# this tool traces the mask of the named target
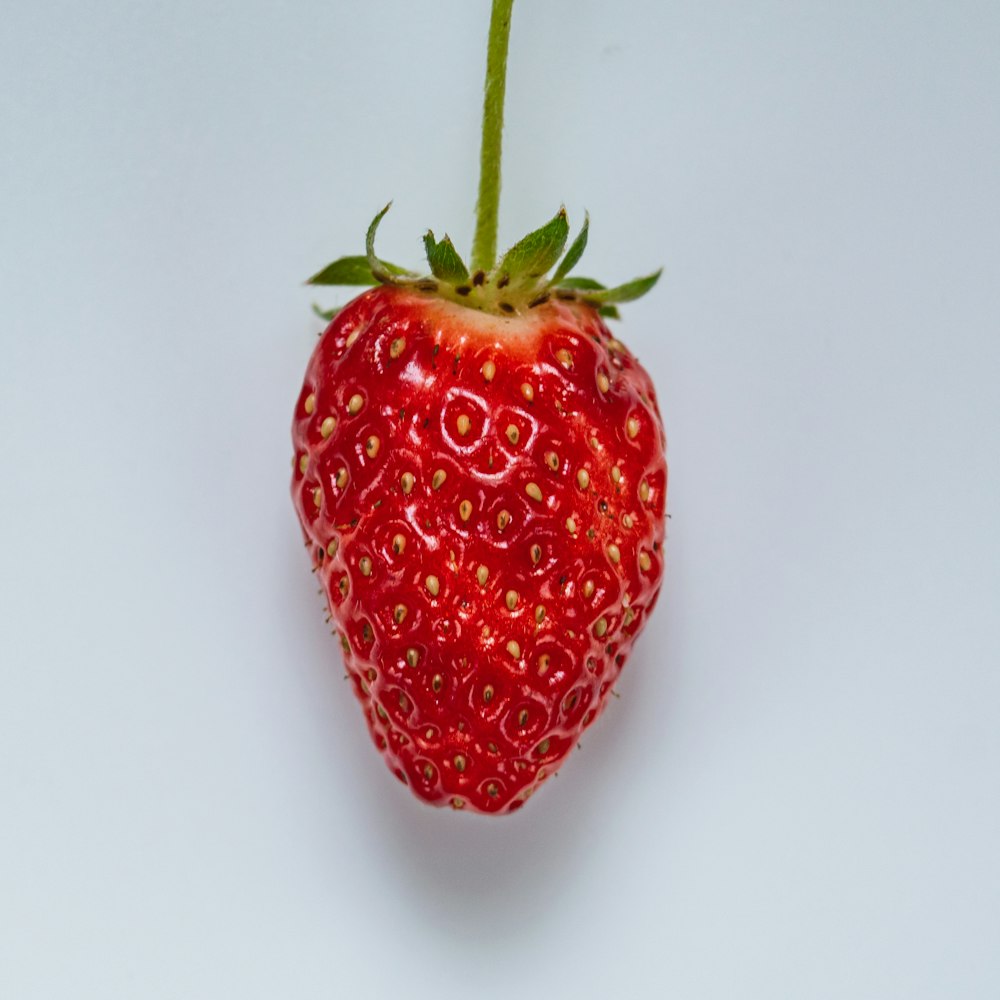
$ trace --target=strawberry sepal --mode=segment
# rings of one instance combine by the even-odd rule
[[[307,284],[330,286],[396,285],[439,296],[463,306],[500,315],[523,313],[555,297],[564,301],[579,301],[596,309],[603,318],[619,319],[616,303],[634,301],[652,289],[660,277],[661,271],[610,288],[594,279],[570,274],[587,248],[590,217],[585,215],[583,226],[564,255],[570,228],[564,207],[549,222],[520,239],[489,272],[479,270],[472,274],[447,234],[439,242],[429,229],[423,239],[430,274],[422,275],[383,260],[375,253],[375,238],[379,225],[391,206],[390,202],[376,215],[366,233],[366,254],[339,258],[307,280]]]

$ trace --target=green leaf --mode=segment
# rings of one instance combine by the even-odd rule
[[[408,273],[388,264],[377,257],[374,248],[374,242],[377,229],[382,219],[388,211],[392,204],[390,201],[374,218],[366,234],[366,256],[372,274],[377,281],[382,283],[395,284],[400,283],[396,280],[400,276]]]
[[[377,283],[365,256],[346,256],[333,262],[307,280],[306,284],[315,285],[352,285],[356,286],[373,285]]]
[[[305,284],[312,285],[335,286],[359,286],[374,285],[379,283],[372,273],[367,257],[363,256],[346,256],[338,259],[307,280]],[[407,270],[396,265],[383,261],[382,265],[395,276],[405,276],[411,274]]]
[[[339,308],[335,308],[328,310],[321,309],[317,304],[313,303],[312,308],[313,312],[320,318],[328,322],[334,318],[340,310]]]
[[[607,286],[591,278],[582,277],[568,277],[561,280],[558,284],[559,288],[578,290],[605,290]]]
[[[583,291],[605,291],[607,287],[593,278],[582,277],[569,277],[561,280],[558,287],[564,289]],[[609,304],[600,306],[598,310],[599,315],[605,318],[620,319],[620,313],[614,305]]]
[[[450,237],[446,235],[440,242],[436,242],[433,232],[429,230],[424,237],[424,243],[427,259],[433,275],[441,281],[454,285],[463,283],[469,279],[468,269],[455,249]]]
[[[583,254],[587,244],[589,227],[589,215],[585,213],[585,220],[580,232],[574,241],[551,279],[551,285],[558,285],[571,271],[579,261]]]
[[[568,225],[565,209],[561,208],[555,217],[544,226],[529,234],[508,250],[495,270],[500,278],[507,277],[512,284],[521,284],[544,275],[555,265],[562,253],[568,236]]]
[[[639,298],[652,289],[661,276],[662,268],[652,274],[612,288],[596,289],[581,297],[587,301],[601,305],[631,301]]]

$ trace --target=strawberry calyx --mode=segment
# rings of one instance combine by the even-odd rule
[[[566,301],[579,301],[596,308],[603,317],[618,319],[617,304],[638,299],[657,283],[662,270],[610,288],[595,279],[571,274],[587,246],[590,219],[586,215],[582,228],[568,248],[569,224],[564,207],[547,223],[519,240],[491,269],[470,270],[447,234],[439,241],[429,229],[423,239],[429,271],[422,274],[385,261],[376,254],[374,244],[377,229],[392,203],[388,204],[374,217],[366,236],[366,255],[339,257],[305,282],[314,286],[354,286],[395,285],[438,296],[468,308],[500,315],[522,314],[554,297]],[[317,311],[323,318],[330,319],[337,311]]]
[[[507,56],[513,0],[492,0],[483,106],[479,188],[471,265],[466,265],[447,233],[439,242],[430,229],[423,238],[429,273],[414,272],[382,260],[374,251],[375,234],[391,203],[378,213],[367,230],[365,255],[338,258],[306,281],[313,286],[360,286],[382,284],[401,286],[440,297],[474,310],[501,315],[523,314],[553,298],[582,302],[595,308],[604,318],[619,319],[616,304],[640,298],[657,283],[661,270],[611,288],[591,278],[570,275],[586,248],[590,219],[585,216],[582,228],[567,250],[569,225],[564,207],[550,221],[519,240],[497,262],[496,251],[500,191],[501,147]],[[331,320],[338,310],[325,311],[313,306],[320,317]]]

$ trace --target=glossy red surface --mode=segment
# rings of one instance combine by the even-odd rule
[[[651,380],[590,307],[554,301],[534,308],[526,318],[488,316],[415,292],[384,286],[360,294],[328,327],[315,348],[295,410],[293,499],[343,646],[346,665],[376,744],[396,776],[427,802],[500,814],[517,808],[560,764],[601,709],[657,597],[662,577],[667,473],[664,436]]]

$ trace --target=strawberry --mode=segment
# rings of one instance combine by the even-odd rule
[[[610,289],[590,279],[569,277],[587,244],[587,223],[564,255],[569,229],[564,210],[494,263],[496,195],[490,222],[481,185],[477,236],[471,272],[447,238],[424,237],[430,273],[421,276],[380,260],[373,243],[384,209],[369,227],[365,256],[341,258],[310,279],[313,284],[372,285],[331,318],[310,360],[294,415],[293,499],[341,643],[350,678],[377,747],[396,776],[426,802],[489,813],[513,812],[556,770],[601,711],[638,634],[656,602],[662,578],[667,472],[663,429],[650,376],[603,321],[616,315],[614,304],[648,292],[659,273]],[[505,50],[511,0],[495,0],[490,59],[499,35]],[[489,69],[483,157],[491,121]]]

